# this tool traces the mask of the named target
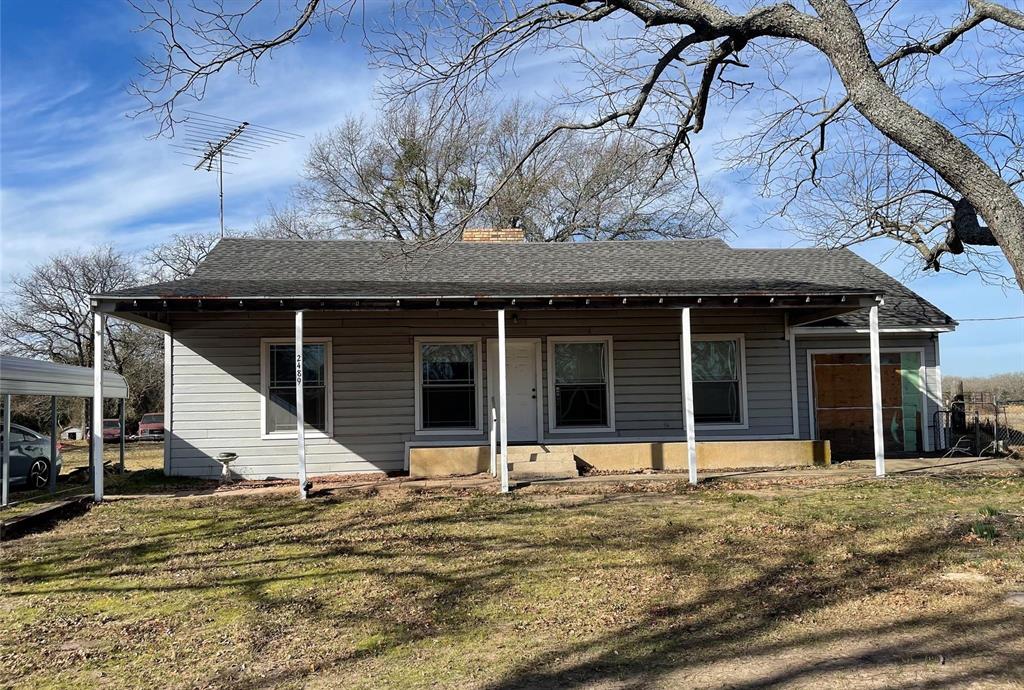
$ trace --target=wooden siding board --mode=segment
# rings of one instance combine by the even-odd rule
[[[312,473],[403,469],[405,442],[424,439],[414,433],[414,337],[426,336],[496,337],[496,317],[490,312],[445,312],[336,314],[309,312],[304,323],[307,337],[330,336],[332,345],[334,436],[310,436],[307,441],[307,462]],[[245,314],[185,315],[174,319],[174,425],[172,473],[216,475],[220,467],[210,459],[223,450],[239,453],[238,469],[247,476],[296,476],[294,439],[260,438],[260,339],[293,336],[292,314]],[[680,380],[679,313],[675,310],[521,312],[518,323],[509,323],[508,336],[541,338],[543,391],[547,390],[546,337],[556,335],[614,337],[616,433],[550,434],[550,440],[581,440],[624,437],[683,438]],[[737,438],[784,435],[792,432],[789,360],[782,313],[745,310],[719,312],[695,311],[693,333],[744,333],[749,428],[736,430],[698,429],[698,437]],[[482,434],[428,437],[458,443],[482,441]],[[548,435],[547,395],[541,395],[542,417]],[[486,400],[486,345],[480,371]]]

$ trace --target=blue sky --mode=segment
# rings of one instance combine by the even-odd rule
[[[125,117],[139,105],[125,90],[138,69],[134,60],[147,52],[146,36],[133,31],[139,20],[128,4],[104,0],[58,1],[4,0],[0,5],[0,226],[0,278],[6,283],[10,276],[56,253],[109,243],[127,252],[139,252],[173,233],[211,231],[218,226],[215,176],[191,171],[163,139],[150,139],[155,130],[152,119]],[[275,202],[283,201],[299,178],[308,141],[349,114],[372,114],[375,76],[355,36],[339,37],[321,33],[276,54],[273,60],[260,66],[258,87],[231,73],[212,81],[202,111],[299,133],[305,138],[264,151],[258,162],[243,164],[225,179],[227,227],[245,230]],[[736,234],[728,240],[736,246],[786,247],[800,244],[781,221],[770,217],[770,203],[759,198],[757,188],[715,160],[716,142],[733,123],[723,118],[702,134],[698,154],[705,182],[722,200],[722,210]],[[942,336],[942,366],[946,374],[981,375],[1024,369],[1024,320],[963,322],[956,333]],[[940,273],[916,275],[909,285],[956,319],[1024,315],[1024,295],[984,284],[979,278]],[[525,97],[547,97],[556,92],[548,61],[519,62],[517,77],[506,87]],[[904,271],[904,263],[884,256],[891,245],[881,242],[857,247],[856,251],[896,276]]]

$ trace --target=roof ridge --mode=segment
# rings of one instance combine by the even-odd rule
[[[715,237],[703,237],[699,238],[677,238],[618,240],[591,240],[580,242],[558,242],[554,241],[532,242],[479,242],[456,240],[449,244],[484,246],[587,246],[597,244],[640,244],[663,243],[689,243],[702,242],[724,244],[729,248],[733,248],[724,239]],[[324,243],[358,243],[396,245],[418,243],[399,240],[366,239],[348,238],[318,238],[314,239],[240,236],[226,236],[221,241],[309,243],[319,242]]]

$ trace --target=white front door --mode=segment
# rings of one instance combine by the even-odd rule
[[[507,414],[508,436],[510,442],[538,442],[538,385],[537,354],[539,346],[537,340],[506,338],[507,379]],[[488,401],[486,406],[488,419],[493,400],[494,409],[498,410],[498,344],[496,339],[488,339]]]

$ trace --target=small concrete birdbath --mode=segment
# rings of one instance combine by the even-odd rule
[[[235,479],[233,472],[230,469],[230,464],[238,458],[237,454],[232,452],[222,452],[216,458],[218,462],[222,464],[222,468],[221,483],[232,483]]]

